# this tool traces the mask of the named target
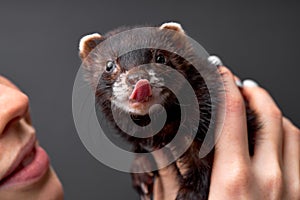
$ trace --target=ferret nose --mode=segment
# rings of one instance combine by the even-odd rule
[[[134,68],[130,70],[129,71],[126,78],[126,83],[131,86],[135,86],[135,85],[139,80],[144,79],[148,80],[148,82],[150,78],[148,73],[144,70],[138,68]]]

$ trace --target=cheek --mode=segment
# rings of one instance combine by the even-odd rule
[[[164,80],[163,76],[161,77],[162,76],[158,76],[159,73],[161,75],[165,73],[162,71],[158,72],[160,71],[155,71],[152,69],[151,69],[147,71],[150,77],[150,82],[153,87],[163,87],[164,85]]]
[[[114,100],[123,101],[128,101],[129,96],[132,89],[131,87],[130,89],[126,83],[126,74],[121,74],[117,79],[112,86],[112,96]]]

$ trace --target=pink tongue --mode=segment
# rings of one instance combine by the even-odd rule
[[[138,102],[142,102],[148,99],[146,98],[149,97],[153,94],[152,93],[151,87],[149,81],[145,79],[142,79],[137,82],[133,91],[129,98],[130,100],[134,100]]]

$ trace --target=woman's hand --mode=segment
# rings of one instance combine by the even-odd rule
[[[283,117],[281,112],[269,94],[255,83],[251,81],[244,81],[242,90],[237,87],[234,75],[226,67],[220,67],[220,72],[223,78],[226,92],[226,118],[221,135],[215,146],[215,157],[212,172],[209,196],[209,200],[238,199],[279,199],[300,200],[300,131],[287,118]],[[176,172],[171,165],[165,169],[156,182],[154,193],[155,199],[175,199],[179,187]],[[248,147],[247,130],[245,108],[243,96],[247,99],[252,109],[258,114],[262,127],[256,134],[254,156],[250,158]]]
[[[244,81],[244,85],[241,94],[235,83],[233,74],[226,67],[220,67],[220,71],[223,77],[226,91],[226,119],[221,136],[215,147],[215,156],[211,180],[209,199],[291,199],[300,200],[300,131],[289,120],[282,116],[281,112],[269,94],[264,90],[251,81]],[[253,157],[249,156],[248,149],[247,132],[244,101],[242,95],[247,99],[251,108],[256,111],[262,124],[262,128],[256,134],[256,138]]]

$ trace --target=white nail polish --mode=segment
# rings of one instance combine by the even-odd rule
[[[243,86],[242,82],[238,79],[237,78],[235,82],[238,87],[242,88]]]
[[[257,87],[258,85],[255,81],[248,79],[246,80],[244,80],[243,83],[243,87]]]
[[[218,66],[223,65],[223,64],[220,58],[216,56],[213,55],[208,57],[208,61],[212,64]]]

